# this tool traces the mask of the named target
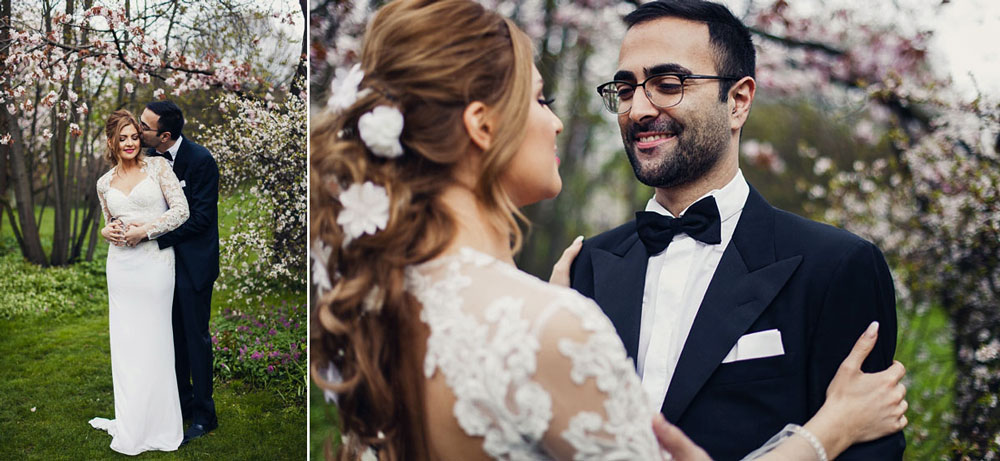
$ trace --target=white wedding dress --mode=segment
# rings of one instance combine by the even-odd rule
[[[173,451],[177,449],[183,438],[182,418],[175,372],[171,314],[175,277],[175,261],[173,248],[159,249],[155,238],[180,226],[189,217],[189,209],[180,184],[169,164],[161,157],[146,158],[142,170],[146,175],[128,194],[110,185],[115,168],[98,179],[97,189],[106,223],[116,216],[126,225],[130,223],[153,223],[147,235],[149,239],[133,247],[109,246],[106,268],[108,286],[110,343],[115,410],[114,419],[94,418],[89,422],[93,427],[105,430],[113,436],[110,447],[121,454],[134,455],[151,450]]]
[[[443,459],[560,460],[642,460],[669,459],[669,455],[661,450],[652,431],[654,412],[613,325],[593,301],[568,288],[551,285],[494,258],[465,247],[459,251],[407,269],[406,288],[422,304],[421,319],[430,329],[424,363],[429,424],[426,428],[433,457]],[[784,431],[745,459],[757,459],[786,440],[782,455],[791,454],[787,459],[809,460],[819,457],[805,440]]]

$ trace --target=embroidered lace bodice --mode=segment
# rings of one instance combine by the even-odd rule
[[[406,289],[422,304],[421,319],[430,329],[423,367],[430,395],[441,390],[432,388],[442,381],[454,400],[451,413],[464,435],[481,439],[482,455],[459,451],[461,459],[487,458],[505,460],[670,460],[670,455],[660,449],[652,430],[653,413],[632,362],[609,320],[593,301],[568,288],[551,285],[494,258],[465,247],[459,252],[407,269]],[[767,453],[790,439],[779,451],[794,454],[791,459],[812,460],[817,456],[805,440],[784,431],[745,459],[768,459]],[[427,429],[431,441],[455,440],[455,434],[433,434],[441,428],[430,425]],[[431,443],[433,452],[448,460],[452,443]]]
[[[483,437],[482,450],[492,459],[554,459],[602,460],[662,459],[651,429],[652,413],[630,359],[609,320],[592,301],[567,288],[552,286],[491,257],[468,249],[410,269],[407,275],[407,288],[422,304],[421,318],[430,328],[423,370],[428,379],[441,372],[455,400],[452,413],[467,436]]]
[[[97,190],[106,223],[113,218],[120,218],[123,224],[136,223],[150,224],[147,233],[150,242],[142,242],[134,250],[142,249],[147,250],[158,245],[146,245],[156,238],[175,229],[185,222],[189,216],[188,204],[179,181],[167,161],[161,157],[146,157],[144,166],[139,170],[147,175],[135,185],[128,194],[110,185],[117,167],[113,168],[97,180]],[[129,248],[111,246],[114,251],[130,250]]]

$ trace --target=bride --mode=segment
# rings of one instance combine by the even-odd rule
[[[592,301],[567,288],[549,284],[516,269],[512,256],[521,243],[518,208],[556,195],[561,187],[554,145],[563,124],[549,109],[527,36],[511,22],[469,0],[397,0],[379,10],[366,32],[360,66],[347,75],[331,100],[333,113],[317,121],[311,131],[311,233],[322,266],[315,270],[324,293],[318,299],[312,373],[319,386],[337,394],[344,440],[337,458],[356,459],[371,447],[379,460],[575,459],[646,460],[670,458],[657,442],[683,459],[706,459],[704,453],[654,413],[612,324]],[[829,387],[826,405],[803,427],[791,425],[749,459],[832,459],[850,445],[899,430],[905,423],[901,364],[877,374],[861,374],[858,364],[873,344],[875,333],[870,327]],[[328,363],[333,365],[327,379],[321,378]]]
[[[132,455],[151,450],[173,451],[177,449],[183,438],[181,411],[174,369],[174,353],[171,323],[171,310],[174,287],[174,254],[172,248],[161,250],[153,239],[180,226],[189,216],[188,205],[178,180],[166,160],[159,157],[145,158],[140,147],[140,124],[128,110],[117,110],[109,118],[106,125],[108,148],[106,157],[114,167],[97,181],[97,190],[106,224],[101,234],[110,242],[106,267],[108,286],[110,343],[115,410],[114,419],[94,418],[89,422],[93,427],[105,430],[113,436],[110,447],[117,452]]]

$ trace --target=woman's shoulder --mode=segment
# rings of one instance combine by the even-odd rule
[[[460,261],[461,272],[468,277],[468,298],[472,306],[478,305],[488,309],[493,305],[514,304],[519,305],[523,317],[545,323],[550,317],[568,315],[577,318],[589,327],[609,322],[595,302],[570,288],[551,284],[508,263],[464,247],[454,258]]]
[[[169,164],[165,158],[161,156],[157,155],[158,156],[145,156],[143,159],[146,165],[147,169],[152,169],[149,171],[159,172],[165,167],[170,168]]]
[[[113,174],[115,170],[115,167],[112,167],[101,176],[97,181],[97,190],[102,193],[107,191],[110,186],[110,181]]]

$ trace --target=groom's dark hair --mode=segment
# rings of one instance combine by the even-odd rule
[[[643,4],[624,18],[629,28],[642,23],[660,18],[673,17],[707,24],[709,31],[709,41],[713,48],[715,65],[718,75],[741,78],[746,76],[755,77],[755,50],[749,29],[724,5],[704,0],[660,0]],[[725,102],[728,97],[728,90],[736,80],[727,80],[731,85],[725,85],[720,81],[720,101]]]
[[[155,101],[147,104],[146,108],[159,116],[158,125],[158,133],[169,132],[172,140],[178,139],[181,135],[184,124],[184,118],[181,110],[176,104],[168,100],[163,101]]]

